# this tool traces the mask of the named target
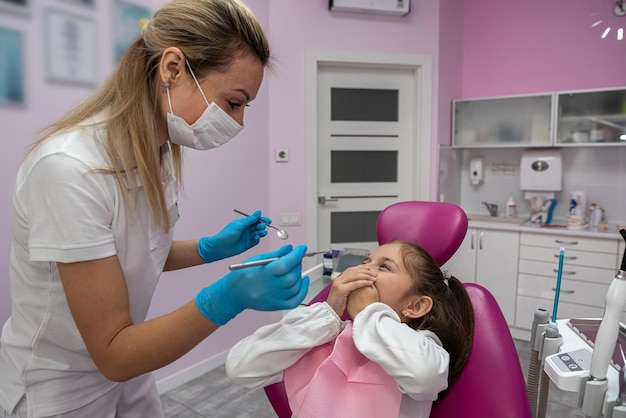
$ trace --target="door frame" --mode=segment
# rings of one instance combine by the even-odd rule
[[[318,100],[318,70],[320,66],[340,66],[375,69],[375,68],[412,70],[414,79],[414,107],[417,111],[412,130],[414,138],[422,138],[414,148],[412,177],[416,179],[411,195],[412,200],[429,200],[430,196],[431,147],[432,91],[433,78],[432,73],[432,56],[426,55],[374,53],[331,50],[309,50],[306,56],[305,90],[306,104],[306,159],[307,163],[306,176],[306,230],[307,242],[310,248],[317,248],[318,210],[317,193],[317,174]]]

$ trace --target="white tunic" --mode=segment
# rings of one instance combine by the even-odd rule
[[[379,364],[388,374],[394,378],[403,394],[399,417],[428,417],[434,400],[439,392],[447,388],[449,355],[442,347],[439,338],[431,331],[416,331],[404,324],[393,310],[383,303],[372,303],[353,319],[353,340],[358,350],[369,359]],[[313,347],[329,342],[337,337],[345,325],[327,303],[323,302],[297,308],[285,315],[279,322],[262,327],[253,334],[237,343],[229,352],[226,363],[226,372],[232,381],[250,388],[263,387],[283,380],[283,370],[292,365]],[[342,402],[338,400],[329,399],[329,402]]]
[[[12,240],[10,259],[10,277],[12,301],[12,313],[2,329],[0,353],[0,406],[10,412],[25,393],[35,416],[55,415],[84,405],[113,389],[117,385],[101,375],[89,355],[70,313],[55,262],[75,262],[98,259],[118,255],[126,280],[132,318],[135,323],[144,321],[173,239],[173,227],[167,233],[151,219],[142,188],[133,211],[123,198],[122,191],[114,175],[89,172],[111,166],[101,149],[103,132],[90,128],[77,129],[48,140],[27,157],[19,168],[13,197]],[[178,193],[171,158],[164,159],[162,174],[168,207],[175,205]]]

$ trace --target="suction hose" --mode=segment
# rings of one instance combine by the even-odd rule
[[[558,353],[563,339],[562,335],[559,333],[558,328],[555,322],[550,322],[546,328],[541,346],[541,383],[539,391],[539,397],[537,411],[537,418],[544,418],[546,417],[549,388],[550,381],[549,377],[543,369],[544,360],[547,356]]]
[[[537,400],[539,385],[539,379],[541,368],[540,350],[542,335],[549,321],[549,313],[544,309],[537,309],[534,314],[534,319],[533,319],[530,344],[530,357],[527,376],[527,392],[531,408],[532,417],[536,417],[537,409]]]

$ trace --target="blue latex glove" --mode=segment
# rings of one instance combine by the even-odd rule
[[[261,216],[261,211],[256,211],[247,217],[236,219],[225,226],[217,235],[204,237],[200,238],[198,245],[198,252],[201,258],[207,263],[230,257],[241,253],[257,245],[262,237],[267,236],[266,226],[264,222],[271,223],[271,219]]]
[[[200,291],[194,299],[201,313],[215,324],[220,326],[225,324],[245,309],[251,309],[263,311],[271,311],[294,308],[302,302],[308,291],[310,280],[308,276],[302,278],[302,260],[306,251],[306,246],[302,245],[292,249],[291,245],[287,245],[275,251],[252,257],[245,261],[250,261],[273,257],[281,258],[265,265],[234,270],[216,282]]]

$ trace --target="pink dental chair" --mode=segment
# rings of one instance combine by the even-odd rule
[[[471,353],[464,370],[445,398],[434,403],[430,418],[531,418],[531,412],[524,377],[513,340],[503,315],[493,295],[486,288],[474,283],[464,283],[474,306],[475,320],[474,340]],[[377,238],[381,245],[394,239],[398,239],[416,244],[427,250],[440,265],[444,264],[459,247],[466,233],[468,225],[467,216],[461,208],[450,203],[421,201],[406,201],[393,204],[383,210],[377,220]],[[263,388],[279,418],[291,418],[291,413],[283,383],[281,382]],[[330,289],[330,283],[310,303],[326,300]]]

